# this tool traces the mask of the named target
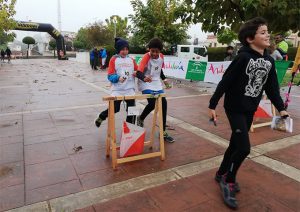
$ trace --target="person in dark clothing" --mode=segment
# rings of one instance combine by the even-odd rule
[[[238,55],[234,59],[225,72],[213,95],[210,100],[209,107],[209,113],[213,120],[217,121],[215,109],[221,97],[225,92],[224,108],[230,124],[232,132],[230,140],[229,146],[225,152],[223,160],[215,176],[215,180],[219,182],[224,201],[226,205],[232,208],[237,208],[237,202],[234,194],[240,189],[236,181],[236,177],[239,167],[250,152],[250,144],[248,132],[252,122],[254,114],[259,104],[264,90],[271,101],[283,117],[287,117],[288,113],[285,110],[284,104],[280,95],[276,72],[274,59],[267,53],[266,49],[270,44],[270,36],[268,32],[267,24],[264,19],[258,17],[245,22],[240,28],[238,37],[243,46],[239,51]]]
[[[1,51],[1,61],[5,62],[4,61],[5,57],[5,52],[2,48]]]
[[[98,56],[98,51],[96,47],[93,52],[94,59],[93,62],[92,69],[94,70],[98,70],[97,67],[98,63],[99,65]]]
[[[225,56],[224,61],[232,61],[234,57],[234,47],[233,46],[229,46],[226,48],[226,52]]]
[[[11,51],[7,46],[6,52],[5,50],[8,60],[8,62],[10,62],[11,56]]]

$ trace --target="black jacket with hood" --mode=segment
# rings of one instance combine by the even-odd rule
[[[245,46],[240,49],[239,53],[226,70],[213,95],[210,100],[209,109],[215,109],[219,100],[225,92],[224,108],[228,111],[237,112],[254,112],[256,111],[262,96],[263,91],[264,89],[267,95],[278,111],[284,110],[284,104],[280,95],[274,59],[265,50],[263,55],[250,48]]]

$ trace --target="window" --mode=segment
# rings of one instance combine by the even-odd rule
[[[181,52],[190,52],[190,48],[188,47],[181,47]]]
[[[194,49],[194,53],[201,56],[205,56],[206,52],[205,48],[199,47],[195,47]]]

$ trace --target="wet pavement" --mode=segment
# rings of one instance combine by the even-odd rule
[[[85,211],[219,211],[229,211],[223,204],[218,186],[214,181],[213,177],[230,137],[230,130],[221,102],[217,110],[219,117],[217,128],[208,121],[207,112],[208,101],[215,85],[204,83],[172,80],[174,88],[167,90],[168,102],[168,124],[176,128],[168,132],[177,140],[174,144],[166,144],[166,160],[161,162],[159,158],[143,160],[119,165],[115,172],[111,166],[111,160],[105,156],[106,121],[98,130],[93,123],[98,113],[107,108],[107,103],[102,101],[102,97],[108,95],[110,84],[107,80],[105,71],[92,71],[88,65],[69,61],[45,60],[38,59],[34,60],[16,60],[9,64],[3,64],[0,69],[0,212],[18,207],[20,211],[34,209],[39,212],[43,207],[47,211],[72,211],[78,209]],[[257,128],[250,136],[253,150],[249,158],[241,168],[238,177],[242,192],[237,196],[241,211],[300,211],[300,148],[300,128],[298,124],[300,119],[300,87],[293,86],[292,91],[292,100],[289,107],[289,111],[294,119],[294,132],[290,134],[272,130],[268,127]],[[121,124],[125,117],[125,109],[121,105],[121,112],[116,115],[116,128],[117,138],[120,138]],[[102,197],[100,193],[95,199],[86,197],[95,193],[104,192]],[[151,125],[151,115],[145,120],[145,125]],[[147,182],[157,178],[156,183],[146,186]],[[159,177],[165,173],[170,173],[170,178]],[[107,189],[114,186],[120,190]],[[80,145],[83,150],[75,151]],[[157,138],[154,149],[158,148]],[[147,136],[151,132],[147,128]],[[125,184],[128,188],[121,189]],[[140,187],[134,187],[140,183]]]

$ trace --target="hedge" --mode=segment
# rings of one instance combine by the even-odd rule
[[[211,61],[223,61],[225,57],[226,47],[211,47],[209,48],[208,49],[208,60]],[[290,47],[288,50],[288,58],[290,61],[294,61],[296,55],[297,49],[297,47]]]

